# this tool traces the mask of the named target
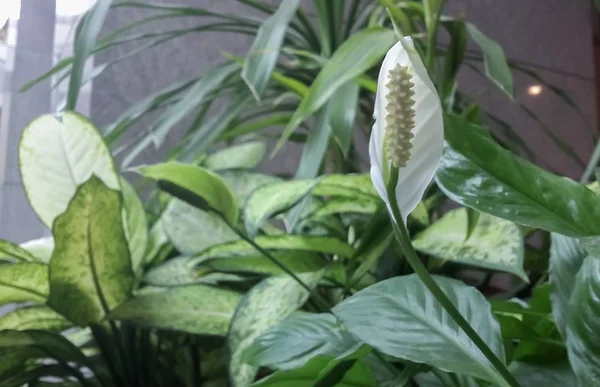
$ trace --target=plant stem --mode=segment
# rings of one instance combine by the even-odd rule
[[[594,171],[600,160],[600,139],[597,143],[593,153],[580,180],[581,184],[587,184]]]
[[[432,10],[436,13],[432,15],[428,15],[430,20],[427,26],[427,35],[426,60],[426,67],[431,77],[435,74],[435,63],[436,51],[437,35],[439,24],[440,17],[443,4],[445,0],[441,0],[441,4],[437,10]],[[429,7],[425,7],[426,12],[430,12]],[[428,19],[426,16],[426,21]]]
[[[417,255],[413,247],[400,210],[397,202],[395,190],[398,179],[398,168],[391,167],[390,180],[387,186],[387,193],[389,202],[392,209],[392,223],[398,241],[405,255],[407,261],[422,282],[444,309],[467,335],[502,376],[509,386],[516,387],[521,387],[507,368],[505,364],[500,360],[472,327],[435,281]]]

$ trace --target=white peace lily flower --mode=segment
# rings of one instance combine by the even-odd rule
[[[411,38],[406,37],[393,46],[386,55],[379,74],[374,115],[375,121],[370,139],[369,152],[371,165],[370,174],[375,188],[388,207],[388,211],[392,211],[386,188],[392,166],[399,169],[395,193],[400,211],[405,223],[407,217],[416,207],[434,176],[443,148],[443,121],[441,104],[434,85],[430,79],[419,55],[416,51]]]

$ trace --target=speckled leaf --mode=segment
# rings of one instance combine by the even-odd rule
[[[551,291],[552,313],[556,322],[556,325],[563,338],[566,338],[566,322],[568,314],[568,309],[569,301],[573,292],[577,275],[587,255],[580,247],[578,239],[552,233],[551,238],[550,257],[548,274]]]
[[[261,387],[286,387],[290,386],[297,387],[313,387],[318,385],[314,383],[319,379],[321,372],[327,369],[328,365],[332,362],[333,358],[327,356],[319,355],[312,359],[302,367],[296,369],[279,371],[251,385]],[[370,369],[364,362],[358,361],[352,361],[348,363],[349,367],[339,381],[335,383],[335,387],[371,387],[377,385]],[[330,386],[330,384],[325,384],[322,386]]]
[[[233,387],[243,387],[251,385],[259,368],[245,363],[242,358],[243,352],[260,336],[276,323],[286,318],[297,309],[302,306],[309,296],[308,292],[291,277],[285,275],[266,279],[254,287],[244,296],[237,309],[231,322],[228,335],[229,345],[231,351],[230,368],[230,376]],[[311,288],[317,284],[324,272],[300,274],[299,277]]]
[[[600,257],[588,257],[584,261],[575,281],[573,292],[569,301],[565,340],[570,361],[577,378],[581,386],[596,386],[600,378],[600,330]]]
[[[208,156],[204,161],[203,165],[207,168],[214,170],[239,169],[251,169],[257,166],[263,159],[266,152],[266,144],[261,141],[253,141],[231,146],[216,152]]]
[[[38,263],[16,263],[14,264],[6,264],[0,265],[0,305],[9,303],[24,302],[45,303],[49,293],[48,276],[48,266]]]
[[[413,239],[413,245],[418,251],[435,256],[440,259],[470,265],[487,269],[509,272],[528,282],[528,278],[523,268],[524,247],[522,234],[519,227],[511,222],[482,213],[471,235],[467,239],[468,221],[467,211],[464,207],[449,212]]]
[[[37,329],[55,331],[61,331],[71,326],[72,324],[62,316],[43,304],[42,306],[35,306],[17,309],[1,317],[0,318],[0,330],[12,329],[13,330],[18,330]]]
[[[363,290],[348,298],[332,309],[334,313],[354,335],[367,344],[385,354],[419,363],[425,363],[442,370],[470,375],[506,386],[503,378],[458,325],[433,297],[429,291],[416,275],[412,274],[382,281]],[[504,350],[499,326],[492,314],[489,303],[477,290],[453,279],[435,276],[436,282],[474,329],[500,359],[504,361]]]
[[[348,198],[346,197],[334,197],[317,206],[314,210],[307,214],[305,219],[313,219],[335,214],[345,213],[364,214],[373,214],[377,209],[377,201],[361,197]]]
[[[326,176],[319,181],[318,185],[316,185],[312,192],[314,195],[325,196],[363,197],[370,199],[379,200],[379,196],[375,190],[371,181],[370,175],[368,173],[364,174],[349,174],[345,175],[335,174]]]
[[[65,213],[59,216],[54,223],[53,234],[56,243],[49,266],[50,292],[48,303],[51,307],[78,325],[84,326],[101,321],[107,314],[130,296],[134,281],[128,247],[122,223],[122,212],[120,192],[109,189],[95,176],[80,186]]]
[[[354,253],[354,249],[346,243],[336,238],[324,236],[317,236],[295,235],[277,235],[257,236],[254,241],[264,249],[273,250],[283,250],[308,251],[351,257]],[[201,257],[206,255],[212,257],[238,255],[247,255],[256,253],[255,248],[247,242],[242,240],[238,240],[213,246],[202,252]]]
[[[261,186],[252,193],[248,198],[244,207],[244,217],[246,229],[249,235],[253,237],[257,232],[262,223],[271,217],[287,210],[291,208],[307,195],[316,184],[316,180],[293,180]]]
[[[243,255],[208,259],[202,262],[200,268],[206,268],[212,271],[235,273],[251,273],[269,275],[274,275],[285,274],[285,272],[269,259],[260,253],[254,252],[248,255]],[[272,253],[273,257],[289,270],[295,273],[302,273],[318,271],[328,264],[329,262],[317,254],[311,252],[301,251],[278,251]]]
[[[78,186],[86,181],[93,175],[97,176],[108,188],[119,189],[119,177],[115,170],[113,161],[100,133],[88,119],[74,112],[64,112],[60,118],[50,115],[43,115],[33,121],[24,129],[19,149],[19,163],[24,187],[32,208],[46,226],[51,227],[55,218],[65,211]]]
[[[143,264],[149,264],[160,263],[155,261],[164,257],[165,250],[169,252],[172,248],[169,242],[169,238],[165,231],[164,223],[165,223],[163,214],[153,225],[149,232],[146,251],[144,255]]]
[[[23,249],[27,250],[38,262],[49,263],[52,252],[54,248],[54,241],[53,237],[45,237],[25,242],[20,245]]]
[[[262,335],[244,352],[243,357],[248,363],[258,366],[265,366],[277,369],[291,369],[301,367],[314,356],[321,355],[336,357],[357,345],[358,340],[348,332],[343,327],[332,314],[324,313],[321,314],[299,314],[291,317],[275,325]]]
[[[225,335],[236,307],[240,299],[240,295],[232,291],[204,285],[194,285],[182,287],[176,287],[163,292],[156,292],[137,296],[129,300],[110,313],[109,318],[115,320],[124,320],[133,322],[144,326],[171,329],[194,334]]]
[[[254,190],[261,186],[282,181],[282,180],[274,176],[264,174],[255,172],[240,170],[227,170],[225,171],[220,171],[219,174],[237,197],[239,206],[243,206],[247,199]]]
[[[193,165],[171,162],[139,167],[139,171],[146,177],[156,180],[161,188],[170,194],[192,205],[205,210],[207,206],[219,212],[233,224],[237,224],[238,214],[238,206],[236,198],[229,188],[220,176],[206,169]]]
[[[130,253],[132,267],[135,273],[138,271],[143,261],[146,250],[148,239],[148,227],[146,215],[143,204],[132,186],[125,179],[121,178],[121,186],[123,197],[123,209],[122,213],[125,235],[127,239]]]
[[[174,247],[182,254],[190,255],[198,253],[213,245],[238,239],[240,239],[223,220],[217,215],[213,213],[200,210],[178,199],[172,199],[167,208],[163,214],[163,224],[164,230]]]
[[[150,285],[163,287],[178,286],[196,284],[216,284],[222,281],[240,281],[245,278],[234,274],[224,273],[210,273],[208,268],[199,268],[198,265],[203,259],[196,257],[183,256],[171,259],[159,266],[150,270],[144,277],[144,282]]]
[[[14,244],[8,241],[0,240],[0,260],[10,260],[14,259],[22,261],[36,261],[36,258],[28,251],[22,247]]]

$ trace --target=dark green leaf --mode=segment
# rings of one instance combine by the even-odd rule
[[[130,297],[134,282],[128,246],[122,222],[121,194],[110,189],[94,176],[78,188],[73,199],[69,204],[65,212],[57,217],[53,226],[53,235],[56,243],[49,266],[50,290],[48,305],[76,324],[83,326],[99,322],[113,309]]]
[[[484,60],[486,75],[502,90],[512,99],[514,92],[514,83],[512,75],[502,48],[499,44],[485,35],[474,25],[470,23],[466,23],[466,27],[467,31],[471,37],[480,48],[484,56]]]
[[[580,184],[565,178],[553,175],[515,156],[495,143],[481,128],[470,124],[462,118],[448,115],[445,120],[445,133],[447,145],[438,168],[437,183],[450,198],[464,205],[516,223],[572,236],[587,236],[600,235],[600,202],[592,191]]]
[[[244,80],[257,99],[259,99],[267,85],[277,61],[279,55],[279,51],[286,33],[288,26],[298,7],[300,0],[283,0],[280,4],[276,12],[266,19],[258,30],[254,41],[244,62],[241,76]]]
[[[362,290],[333,308],[334,314],[341,319],[345,326],[362,341],[385,354],[415,362],[424,363],[449,371],[470,375],[504,385],[507,384],[477,347],[451,317],[433,297],[415,274],[386,280]],[[484,297],[475,289],[455,280],[437,276],[435,280],[465,318],[500,359],[504,360],[504,350],[499,328]]]
[[[523,387],[532,386],[557,387],[576,386],[576,381],[570,366],[567,362],[563,363],[554,363],[545,365],[521,362],[515,362],[510,365],[511,371],[517,380]]]
[[[594,257],[588,257],[584,261],[576,279],[572,295],[569,301],[569,308],[566,326],[566,343],[570,361],[574,371],[581,386],[595,386],[600,379],[600,337],[598,333],[600,329],[600,258]]]
[[[192,286],[176,287],[168,290],[139,295],[129,300],[110,313],[109,318],[115,320],[131,321],[137,324],[154,328],[170,329],[195,334],[225,335],[236,307],[240,299],[240,295],[236,292],[203,285],[194,285]]]

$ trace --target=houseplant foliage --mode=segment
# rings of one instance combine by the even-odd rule
[[[586,186],[545,171],[512,153],[523,151],[505,126],[483,127],[490,117],[457,88],[456,75],[464,59],[467,38],[480,45],[491,87],[500,87],[510,98],[513,90],[511,71],[500,47],[470,23],[442,16],[443,1],[314,1],[316,18],[307,17],[297,1],[285,0],[278,7],[251,0],[239,1],[266,16],[258,19],[169,4],[121,2],[112,7],[144,7],[157,13],[100,38],[98,34],[112,1],[101,0],[83,18],[77,33],[74,57],[64,60],[46,75],[70,81],[64,112],[37,118],[23,132],[19,155],[23,183],[33,210],[52,231],[52,237],[17,245],[0,241],[0,301],[16,308],[0,318],[1,385],[150,386],[488,386],[594,386],[600,377],[600,339],[598,335],[600,274],[598,244],[600,208],[596,183]],[[231,57],[199,78],[169,87],[129,108],[114,124],[102,129],[74,111],[81,83],[99,73],[107,63],[84,77],[83,66],[89,55],[128,41],[140,43],[139,50],[182,35],[206,30],[227,31],[256,36],[246,58]],[[417,94],[425,84],[438,121],[415,134],[409,158],[387,171],[385,153],[371,153],[380,169],[370,176],[360,161],[354,130],[371,131],[373,111],[382,108],[387,91],[376,102],[374,92],[383,92],[388,70],[380,71],[383,57],[397,44],[413,59],[405,65]],[[282,126],[275,152],[288,141],[304,142],[303,153],[293,180],[254,171],[265,155],[264,129]],[[196,114],[194,125],[163,163],[131,167],[142,148],[161,144],[175,124],[189,114]],[[187,15],[203,19],[196,29],[123,36],[138,25]],[[120,140],[139,118],[154,110],[162,110],[150,132],[135,133],[129,143]],[[145,202],[120,172],[127,170],[154,188]],[[416,138],[443,128],[445,141],[419,149]],[[414,203],[403,202],[402,187],[423,184]],[[418,156],[431,160],[413,176],[402,173]],[[210,116],[208,108],[221,97],[229,98],[225,112]],[[449,32],[450,43],[441,49],[436,43],[441,30]],[[424,110],[418,102],[413,107],[417,127]],[[448,198],[462,206],[449,211],[441,211]],[[400,36],[412,36],[410,47],[402,46]],[[226,140],[229,146],[216,152],[212,147]],[[372,141],[386,141],[373,129]],[[398,183],[391,179],[397,167]]]

